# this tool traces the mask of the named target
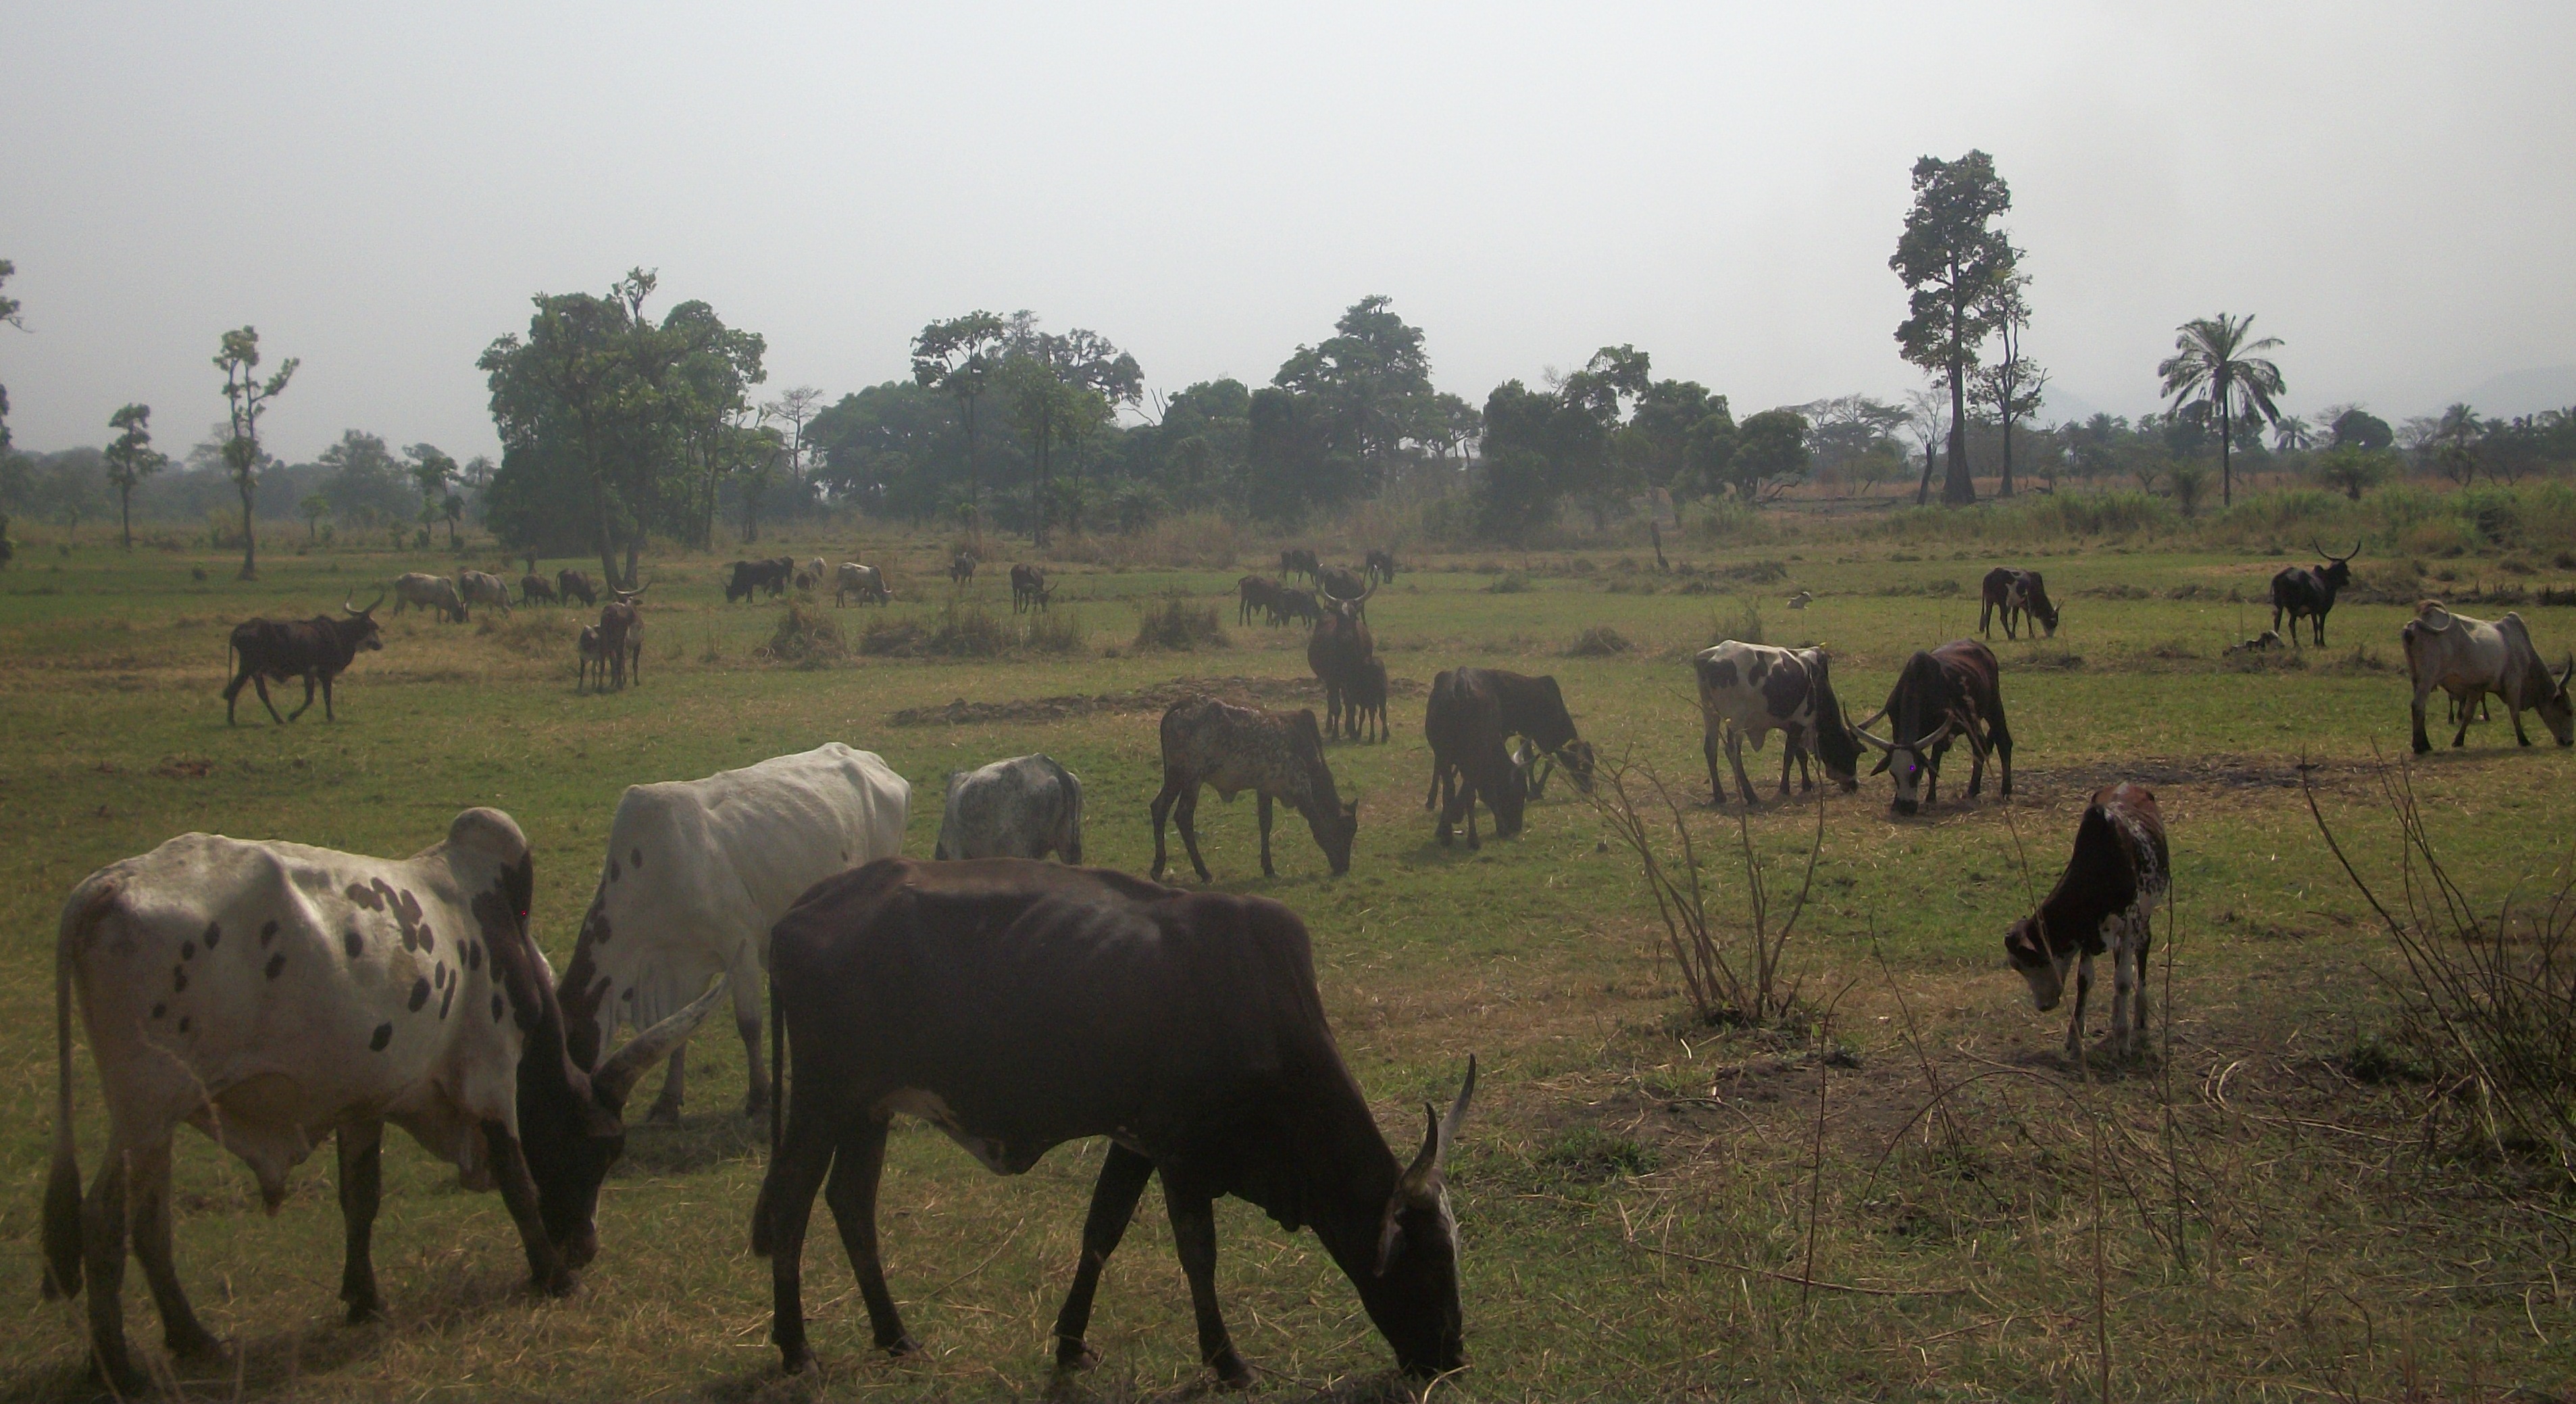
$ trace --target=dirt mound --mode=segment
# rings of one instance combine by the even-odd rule
[[[888,721],[894,726],[963,725],[1003,721],[1054,720],[1108,713],[1159,712],[1188,697],[1209,697],[1243,706],[1321,706],[1321,686],[1315,679],[1235,676],[1183,677],[1127,692],[1061,695],[1008,701],[971,702],[961,697],[941,706],[901,709],[889,714]],[[1389,678],[1389,692],[1395,695],[1421,695],[1428,688],[1416,679]]]

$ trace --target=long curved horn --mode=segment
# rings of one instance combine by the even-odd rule
[[[2312,537],[2310,543],[2312,552],[2318,555],[2326,556],[2331,560],[2331,553],[2326,552],[2317,538]]]
[[[351,602],[354,598],[354,588],[344,599],[343,608],[346,613],[355,616],[363,616],[370,613],[383,602],[386,592],[380,589],[379,594],[371,604],[363,609],[354,607]]]
[[[726,980],[720,976],[706,991],[681,1010],[636,1035],[603,1062],[589,1075],[594,1092],[610,1110],[621,1112],[634,1084],[645,1070],[661,1062],[696,1029],[726,990]]]
[[[2416,623],[2428,631],[2438,633],[2447,631],[2452,628],[2456,618],[2441,601],[2428,599],[2419,602],[2416,612]],[[2438,615],[2440,623],[2433,622]]]
[[[2576,652],[2571,652],[2560,674],[2559,691],[2563,695],[2568,692],[2570,681],[2576,679]]]
[[[1887,715],[1889,708],[1883,705],[1880,709],[1853,727],[1856,731],[1862,728],[1873,724]]]
[[[1399,1180],[1399,1192],[1406,1194],[1419,1193],[1429,1183],[1429,1177],[1438,1171],[1441,1146],[1441,1123],[1436,1105],[1426,1102],[1423,1107],[1426,1118],[1425,1138],[1419,1151]]]
[[[1475,1056],[1471,1054],[1463,1084],[1449,1111],[1439,1122],[1436,1164],[1445,1164],[1461,1129],[1476,1085],[1477,1063]]]
[[[2340,562],[2347,563],[2357,554],[2363,543],[2362,539],[2357,537],[2353,546],[2348,552],[2341,556],[2330,556],[2330,559]]]

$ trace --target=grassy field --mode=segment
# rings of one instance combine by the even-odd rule
[[[2544,1398],[2576,1388],[2575,1216],[2523,1169],[2425,1148],[2418,1086],[2355,1076],[2354,1051],[2389,1025],[2393,950],[2316,836],[2298,762],[2357,863],[2393,878],[2400,853],[2376,769],[2407,751],[2398,602],[2341,604],[2324,650],[2250,667],[2220,649],[2270,622],[2258,599],[2282,559],[2088,547],[2008,556],[2046,571],[2066,623],[2047,643],[1995,641],[2018,749],[2014,800],[1965,803],[1962,754],[1933,813],[1894,818],[1885,779],[1825,799],[1811,902],[1787,949],[1803,1013],[1780,1028],[1718,1029],[1690,1018],[1634,861],[1586,801],[1553,786],[1518,839],[1442,849],[1422,808],[1421,692],[1437,670],[1469,663],[1555,673],[1596,745],[1667,780],[1712,853],[1712,905],[1739,920],[1736,812],[1709,810],[1687,656],[1720,635],[1828,643],[1854,712],[1873,710],[1909,650],[1974,631],[1976,580],[2006,552],[1852,541],[1673,553],[1690,575],[1657,574],[1644,550],[1419,556],[1369,611],[1396,687],[1388,745],[1335,744],[1329,760],[1362,816],[1351,874],[1333,880],[1300,823],[1283,814],[1277,880],[1259,878],[1250,803],[1200,810],[1216,884],[1288,902],[1313,928],[1326,1003],[1345,1053],[1399,1144],[1476,1053],[1485,1079],[1454,1170],[1471,1369],[1433,1392],[1462,1398],[2093,1398]],[[245,585],[222,559],[177,551],[23,550],[0,592],[0,1252],[30,1311],[0,1369],[0,1399],[85,1397],[78,1309],[36,1306],[38,1215],[54,1092],[50,959],[61,898],[88,871],[194,828],[395,855],[430,844],[464,805],[506,808],[537,847],[537,935],[562,967],[620,790],[840,740],[881,753],[915,785],[908,853],[928,854],[946,771],[1043,748],[1084,777],[1092,861],[1144,870],[1159,715],[1177,680],[1276,706],[1318,705],[1298,632],[1233,625],[1232,572],[1064,567],[1055,615],[1080,635],[982,660],[859,656],[862,617],[956,623],[938,541],[882,534],[776,548],[896,565],[896,606],[832,611],[851,653],[800,667],[765,657],[783,607],[723,604],[713,559],[656,559],[642,684],[611,696],[574,695],[571,612],[538,609],[458,628],[405,613],[341,682],[337,723],[222,719],[224,631],[252,613],[308,615],[409,568],[454,570],[454,558],[277,554]],[[201,1314],[240,1357],[177,1382],[193,1398],[1143,1398],[1204,1389],[1168,1229],[1152,1197],[1106,1276],[1091,1340],[1107,1363],[1076,1381],[1051,1380],[1047,1342],[1100,1147],[1065,1146],[1022,1179],[995,1179],[925,1126],[898,1126],[882,1203],[888,1273],[926,1356],[877,1357],[838,1245],[817,1225],[805,1282],[822,1377],[783,1382],[767,1339],[768,1271],[746,1249],[766,1130],[741,1121],[739,1046],[698,1039],[685,1124],[638,1128],[602,1202],[602,1253],[570,1300],[532,1300],[506,1213],[404,1142],[389,1153],[376,1256],[391,1320],[356,1330],[338,1325],[339,1220],[324,1155],[271,1218],[242,1167],[192,1135],[179,1152],[179,1268]],[[2117,777],[2158,791],[2175,847],[2170,1055],[2124,1071],[2064,1060],[2062,1014],[2037,1015],[1999,957],[2002,931],[2053,880],[2088,792]],[[1265,1395],[1364,1399],[1392,1391],[1388,1355],[1319,1245],[1231,1202],[1220,1208],[1220,1292]],[[2556,886],[2576,834],[2576,756],[2514,747],[2501,711],[2412,774],[2436,842],[2481,903]],[[1179,653],[1135,646],[1138,608],[1172,592],[1221,606],[1228,643]],[[1818,811],[1793,800],[1749,820],[1775,889],[1795,890]],[[2552,659],[2576,639],[2576,608],[2522,606]],[[84,1149],[102,1143],[94,1077],[78,1058]],[[1013,628],[998,564],[967,597]],[[127,1302],[137,1346],[159,1342],[138,1273]],[[1615,630],[1624,651],[1569,655],[1593,628]],[[1748,763],[1768,800],[1778,743]]]

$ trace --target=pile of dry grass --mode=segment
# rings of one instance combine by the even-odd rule
[[[1217,608],[1174,593],[1144,607],[1134,642],[1135,648],[1183,651],[1230,646],[1230,640],[1221,626]]]
[[[480,616],[476,626],[476,636],[492,639],[506,650],[531,658],[550,658],[569,655],[579,626],[573,616],[561,611],[522,610],[507,614],[487,611]]]
[[[1587,627],[1566,650],[1567,657],[1605,657],[1626,653],[1632,649],[1632,643],[1616,629],[1606,625]]]
[[[1011,627],[980,602],[952,600],[942,608],[936,624],[926,624],[917,618],[890,618],[880,615],[870,621],[857,649],[868,656],[901,657],[987,658],[1002,656],[1020,642]]]
[[[826,612],[792,600],[781,614],[771,639],[752,650],[756,659],[806,668],[828,667],[844,661],[849,656],[844,637],[836,621]]]

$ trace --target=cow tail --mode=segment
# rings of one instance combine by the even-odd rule
[[[770,1157],[754,1207],[750,1248],[755,1257],[769,1257],[772,1246],[771,1218],[772,1188],[779,1165],[779,1153],[783,1138],[783,1120],[787,1089],[787,1067],[784,1057],[784,1032],[774,969],[766,971],[771,1042]]]
[[[73,1075],[70,1029],[71,1003],[71,968],[67,941],[57,958],[57,1030],[58,1088],[54,1145],[43,1214],[44,1277],[41,1294],[48,1299],[73,1297],[82,1289],[84,1252],[82,1191],[76,1151],[72,1093]]]

